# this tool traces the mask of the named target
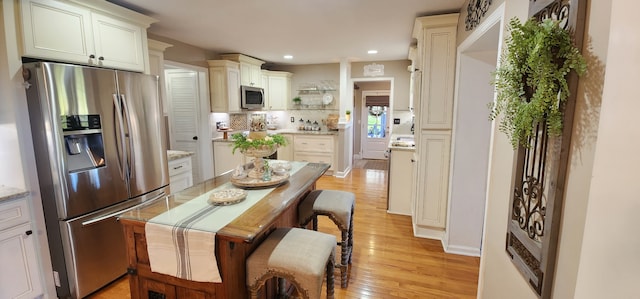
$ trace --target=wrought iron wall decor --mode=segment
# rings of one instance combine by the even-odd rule
[[[467,15],[465,19],[465,30],[468,31],[472,30],[478,25],[479,25],[481,20],[484,16],[488,10],[493,0],[470,0],[467,7]]]
[[[532,127],[534,133],[528,140],[529,147],[519,146],[512,179],[512,188],[513,192],[510,202],[510,212],[506,240],[506,251],[512,259],[513,263],[541,298],[550,298],[557,252],[557,245],[562,212],[566,172],[568,164],[578,79],[576,73],[570,73],[568,80],[570,95],[564,106],[563,133],[558,137],[549,137],[546,126],[543,122]],[[539,21],[547,19],[559,20],[562,27],[571,31],[577,48],[582,49],[586,11],[586,0],[530,0],[529,9],[529,16]]]

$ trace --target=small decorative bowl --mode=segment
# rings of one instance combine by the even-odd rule
[[[285,176],[288,172],[287,170],[280,168],[276,169],[272,169],[272,173],[277,176]]]

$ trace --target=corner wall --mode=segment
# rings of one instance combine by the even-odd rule
[[[565,190],[565,198],[558,245],[558,257],[556,265],[552,298],[592,298],[584,293],[578,292],[578,273],[586,262],[579,252],[591,251],[583,245],[582,236],[588,231],[585,227],[585,222],[589,222],[587,211],[588,198],[593,198],[589,187],[594,177],[599,177],[594,165],[596,141],[603,134],[597,130],[600,119],[600,104],[602,100],[602,87],[604,83],[604,67],[607,61],[607,49],[609,38],[609,24],[611,4],[606,1],[588,1],[588,6],[585,45],[583,51],[589,66],[588,74],[582,77],[579,82],[569,165]],[[511,262],[505,251],[505,238],[508,219],[510,189],[514,152],[504,134],[498,131],[495,121],[493,127],[485,221],[478,291],[478,298],[537,298],[536,294]],[[518,17],[522,20],[526,19],[528,8],[528,1],[514,0],[505,0],[505,24],[513,17]],[[600,219],[608,221],[617,216],[611,214],[605,215],[599,212]],[[591,285],[597,289],[610,290],[609,287]],[[460,26],[464,26],[464,16],[461,16]],[[599,231],[598,236],[603,237],[607,233]],[[594,268],[592,273],[600,273]]]

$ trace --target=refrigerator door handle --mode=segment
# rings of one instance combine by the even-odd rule
[[[130,178],[135,177],[135,168],[133,167],[135,164],[135,159],[134,142],[133,142],[130,137],[129,146],[129,150],[128,154],[129,158],[128,169],[129,176]],[[125,97],[122,93],[120,96],[122,101],[124,110],[124,114],[123,114],[126,119],[127,123],[127,126],[129,130],[129,134],[131,134],[132,127],[131,125],[131,121],[128,107],[127,102]]]
[[[117,94],[113,94],[113,102],[115,110],[114,111],[115,116],[119,130],[117,127],[115,132],[116,146],[116,150],[118,158],[119,170],[122,179],[125,179],[125,171],[124,167],[125,163],[124,148],[125,140],[124,125],[122,117],[122,112],[121,103],[118,98]]]
[[[157,196],[143,202],[139,204],[137,204],[131,207],[113,212],[106,212],[105,214],[99,215],[89,220],[82,222],[82,226],[85,226],[93,224],[104,220],[127,212],[134,209],[139,208],[154,202],[155,200],[165,196],[167,195],[163,192],[163,193]]]

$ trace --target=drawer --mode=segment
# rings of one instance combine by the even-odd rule
[[[334,140],[333,136],[294,136],[294,151],[297,152],[299,151],[304,152],[315,152],[334,153]]]
[[[16,200],[10,200],[4,203],[0,203],[0,230],[12,227],[29,221],[29,215],[27,201],[26,199],[20,199]]]
[[[169,170],[169,176],[172,176],[187,172],[191,172],[192,168],[191,160],[190,156],[185,158],[178,159],[171,161],[170,160],[168,164]]]
[[[170,190],[171,194],[173,194],[183,190],[193,185],[193,179],[191,173],[184,173],[173,176],[170,177]]]

